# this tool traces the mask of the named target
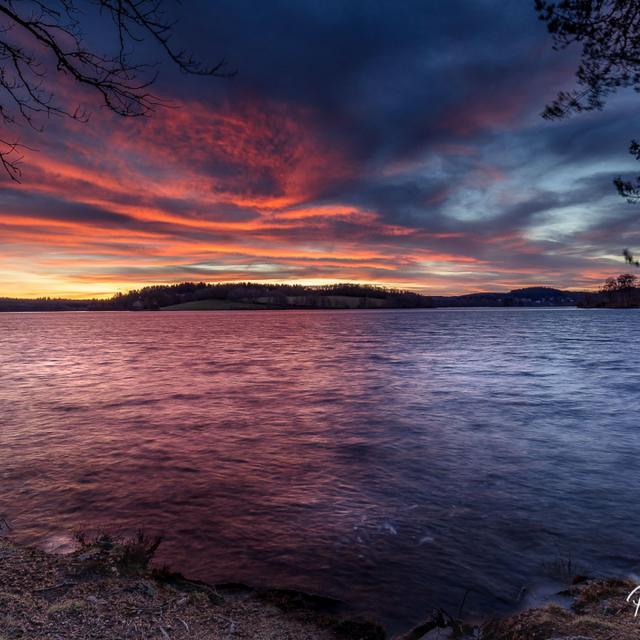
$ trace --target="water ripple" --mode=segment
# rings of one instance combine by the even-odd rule
[[[455,611],[468,588],[467,613],[500,611],[514,602],[523,585],[540,577],[549,561],[570,556],[593,572],[627,571],[634,563],[640,489],[636,472],[639,453],[640,322],[636,311],[466,309],[423,311],[76,314],[0,314],[0,446],[1,511],[9,516],[18,538],[55,547],[74,528],[133,530],[141,525],[167,533],[162,558],[189,574],[208,580],[242,580],[334,594],[396,626],[408,626],[439,605]]]

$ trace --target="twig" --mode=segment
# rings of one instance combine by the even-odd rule
[[[64,582],[61,583],[45,587],[38,588],[33,590],[34,593],[36,593],[53,590],[60,588],[69,587],[77,585],[77,582]]]
[[[471,590],[469,587],[465,592],[461,603],[458,609],[458,613],[457,614],[458,618],[462,618],[462,614],[463,608],[465,604],[467,596]]]
[[[190,630],[189,626],[186,621],[178,617],[177,616],[177,620],[184,625],[185,628],[188,634],[190,631]]]

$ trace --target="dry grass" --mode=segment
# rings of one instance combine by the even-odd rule
[[[533,609],[503,619],[491,621],[483,626],[483,637],[487,640],[548,640],[564,638],[586,638],[590,640],[637,640],[640,636],[640,619],[634,617],[634,607],[625,600],[636,585],[624,580],[609,579],[611,580],[588,580],[572,586],[570,590],[575,602],[570,609],[564,609],[556,605]]]
[[[107,536],[81,541],[80,550],[69,556],[58,556],[19,546],[0,537],[0,640],[266,640],[384,640],[385,634],[381,626],[365,621],[339,619],[340,602],[284,590],[256,591],[241,585],[214,586],[191,580],[166,568],[151,570],[147,566],[161,541],[140,533],[131,538],[115,540]],[[634,618],[634,607],[625,600],[635,585],[624,580],[585,580],[569,587],[575,602],[570,610],[553,605],[530,610],[482,625],[483,640],[547,640],[586,638],[590,640],[637,640],[640,636],[640,618]],[[446,616],[441,620],[433,619],[404,635],[406,639],[416,640],[426,633],[440,631],[447,637],[480,637]]]
[[[137,533],[134,538],[119,542],[105,537],[83,542],[77,552],[69,556],[58,556],[18,546],[0,537],[0,640],[181,640],[313,640],[336,640],[340,638],[379,640],[385,636],[377,625],[361,626],[354,622],[349,624],[307,607],[288,607],[270,601],[251,589],[225,592],[168,571],[162,572],[163,580],[155,580],[152,572],[146,568],[159,542]]]
[[[116,537],[103,533],[91,538],[83,532],[78,532],[74,535],[79,546],[79,556],[89,554],[103,561],[108,560],[117,566],[119,570],[131,573],[144,572],[148,567],[163,539],[162,535],[150,536],[140,529],[134,535]]]

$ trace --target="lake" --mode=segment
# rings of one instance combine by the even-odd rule
[[[13,527],[13,538],[51,548],[63,547],[73,529],[127,531],[139,528],[166,533],[159,560],[199,579],[292,587],[342,598],[358,612],[373,614],[395,630],[427,617],[436,605],[471,616],[512,610],[524,586],[538,584],[569,558],[585,572],[627,574],[637,570],[640,490],[640,311],[629,310],[525,309],[450,309],[444,310],[79,313],[0,314],[0,510]]]

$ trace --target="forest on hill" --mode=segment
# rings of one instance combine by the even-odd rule
[[[433,298],[436,305],[440,307],[521,307],[540,306],[544,307],[577,306],[584,297],[584,293],[539,286],[516,289],[506,292],[485,292],[466,294],[458,296],[437,296]]]
[[[622,280],[612,279],[598,292],[577,292],[540,286],[516,289],[506,292],[482,292],[453,296],[427,296],[412,291],[351,283],[311,286],[297,284],[221,283],[190,282],[168,285],[154,285],[117,294],[106,300],[89,299],[77,300],[54,298],[24,299],[0,298],[0,311],[127,311],[150,310],[226,310],[259,309],[362,309],[395,308],[474,307],[501,307],[640,306],[640,290],[622,276]]]
[[[42,298],[33,300],[0,298],[0,311],[82,311],[152,310],[234,309],[346,308],[429,308],[434,306],[432,298],[410,291],[374,286],[347,283],[318,286],[308,286],[296,284],[224,283],[207,283],[202,282],[150,286],[115,295],[107,300],[68,300],[52,298]]]

